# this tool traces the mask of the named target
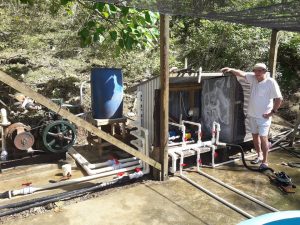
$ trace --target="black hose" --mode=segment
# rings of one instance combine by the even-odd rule
[[[32,199],[20,202],[13,203],[5,205],[0,206],[0,210],[3,209],[13,208],[31,204],[36,202],[45,201],[52,198],[63,197],[67,195],[70,195],[78,193],[80,191],[85,190],[92,187],[84,187],[86,188],[76,189],[78,190],[69,191],[52,195],[39,198],[35,199]],[[3,196],[8,196],[8,192],[4,192],[6,193],[3,193]],[[97,184],[95,185],[100,185],[101,183]],[[94,184],[93,188],[95,186]]]
[[[227,146],[238,147],[240,149],[242,161],[244,166],[249,170],[257,172],[263,172],[267,170],[271,170],[269,171],[274,172],[274,170],[273,169],[269,167],[265,168],[255,168],[248,166],[245,160],[245,157],[244,150],[241,145],[233,144],[226,144]]]
[[[112,181],[107,184],[102,183],[94,185],[94,186],[77,190],[62,193],[50,196],[32,200],[17,203],[6,205],[1,207],[1,209],[9,208],[13,208],[13,209],[0,212],[0,217],[11,215],[15,213],[18,213],[31,208],[45,205],[54,202],[72,198],[77,197],[78,197],[83,194],[90,193],[88,192],[93,192],[106,188],[110,187],[117,184],[121,184],[125,183],[129,181],[129,177],[123,177],[123,178]]]

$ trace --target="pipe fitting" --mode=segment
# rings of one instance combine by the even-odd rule
[[[7,113],[6,109],[2,108],[1,109],[1,116],[2,120],[0,125],[3,126],[9,126],[11,124],[8,120],[7,115]]]

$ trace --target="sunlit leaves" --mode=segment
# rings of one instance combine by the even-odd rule
[[[118,47],[129,50],[133,49],[134,47],[143,48],[147,48],[155,46],[157,43],[159,33],[158,30],[158,24],[159,14],[148,11],[147,10],[141,11],[132,8],[124,7],[119,7],[114,5],[97,2],[92,5],[91,9],[96,10],[95,16],[90,20],[86,22],[80,31],[79,34],[82,46],[88,46],[95,43],[109,42],[113,42],[117,43]],[[100,26],[102,30],[99,30]]]

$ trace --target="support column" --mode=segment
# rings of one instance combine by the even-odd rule
[[[274,29],[272,30],[271,39],[270,47],[269,60],[269,67],[271,75],[272,78],[276,79],[276,73],[277,57],[279,41],[279,31]]]
[[[169,16],[167,15],[160,14],[160,77],[161,99],[160,116],[161,114],[160,121],[160,134],[161,138],[160,145],[160,161],[162,165],[161,178],[164,181],[168,179],[168,133],[169,108]]]

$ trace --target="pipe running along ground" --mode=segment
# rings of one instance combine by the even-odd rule
[[[200,162],[199,164],[200,158],[200,152],[198,149],[197,154],[197,172],[202,175],[210,179],[223,186],[248,199],[270,210],[274,212],[278,212],[279,210],[251,196],[231,186],[216,178],[200,170]]]
[[[210,196],[215,199],[227,206],[239,213],[248,218],[252,218],[255,217],[245,211],[222,198],[206,189],[187,177],[183,174],[183,160],[184,156],[182,151],[176,153],[180,155],[180,175],[179,177],[191,184],[202,191]]]
[[[84,188],[76,190],[66,192],[40,198],[16,203],[8,204],[9,205],[0,206],[0,209],[10,209],[0,212],[0,217],[6,216],[21,212],[28,209],[45,205],[51,203],[59,201],[77,197],[81,196],[81,195],[100,190],[114,186],[123,184],[127,183],[131,180],[129,176],[125,176],[117,178],[116,178],[111,181],[98,184],[94,185],[91,187]]]

